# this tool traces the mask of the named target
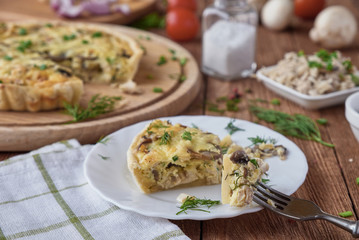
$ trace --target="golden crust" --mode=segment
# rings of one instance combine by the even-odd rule
[[[0,26],[0,110],[30,111],[34,112],[44,110],[50,110],[63,107],[63,102],[74,104],[78,103],[83,92],[83,82],[115,83],[122,84],[133,82],[143,52],[134,39],[124,34],[99,25],[91,24],[56,22],[51,22],[53,31],[48,32],[40,30],[47,28],[43,22],[32,21],[28,23],[8,23]],[[75,31],[79,38],[72,42],[65,40],[66,29],[70,34]],[[57,71],[66,68],[70,75],[62,74]],[[122,50],[122,57],[117,54],[114,45]],[[28,29],[24,36],[17,33],[22,29]],[[29,47],[20,48],[23,43],[30,42]],[[92,35],[98,33],[102,36],[96,38]],[[92,45],[87,44],[85,39],[89,39]],[[61,61],[61,57],[68,58]],[[114,51],[116,55],[111,55]]]
[[[128,167],[140,189],[145,193],[150,193],[165,190],[179,186],[183,187],[213,184],[217,184],[221,182],[222,155],[219,145],[220,141],[216,135],[178,124],[174,125],[160,120],[156,120],[151,123],[136,136],[132,142],[127,154]],[[167,132],[170,140],[164,143],[163,137]]]

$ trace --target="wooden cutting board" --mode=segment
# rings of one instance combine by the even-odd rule
[[[128,125],[144,120],[165,116],[175,115],[186,109],[200,91],[200,73],[196,61],[188,51],[173,41],[155,34],[127,27],[101,24],[102,27],[108,27],[115,31],[121,31],[136,39],[146,52],[140,63],[139,68],[134,80],[144,93],[136,95],[124,94],[118,89],[107,85],[91,84],[85,84],[85,93],[81,100],[81,105],[85,107],[93,95],[98,94],[112,96],[119,96],[123,98],[112,112],[92,120],[76,123],[67,123],[73,119],[62,110],[35,113],[6,111],[0,112],[0,151],[28,151],[58,141],[74,138],[78,139],[82,144],[95,143],[99,138]],[[177,57],[189,59],[183,69],[187,79],[181,83],[177,78],[181,70],[179,62],[171,60],[172,53],[170,49],[175,51]],[[168,61],[162,65],[157,64],[161,56],[167,57]],[[153,88],[160,88],[164,91],[160,93],[154,92]]]
[[[30,0],[0,0],[0,20],[24,20],[37,18],[38,19],[51,19],[66,20],[65,18],[61,18],[49,5],[48,1]],[[130,14],[114,13],[106,15],[98,15],[86,16],[74,19],[76,21],[81,21],[101,23],[109,23],[126,24],[147,13],[155,8],[156,0],[118,0],[119,3],[129,4],[128,5],[130,9]]]

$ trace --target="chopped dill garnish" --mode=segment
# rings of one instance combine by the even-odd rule
[[[100,154],[97,155],[103,160],[107,160],[111,158],[109,157],[107,157]]]
[[[226,154],[229,148],[229,146],[221,146],[221,152],[222,154]]]
[[[178,156],[176,155],[172,157],[173,162],[174,161],[177,161],[178,160]]]
[[[162,55],[163,56],[160,56],[158,61],[157,64],[159,66],[164,64],[167,63],[167,58],[166,57]]]
[[[318,142],[326,146],[330,147],[334,147],[334,145],[323,141],[318,127],[314,121],[310,118],[304,115],[300,114],[296,114],[292,115],[282,112],[274,110],[262,108],[257,106],[250,106],[250,111],[260,119],[270,123],[274,124],[274,130],[275,130],[285,135],[291,136],[306,140],[310,140]]]
[[[163,89],[158,87],[154,87],[153,90],[154,93],[162,93],[163,91]]]
[[[96,142],[99,143],[106,145],[107,143],[110,139],[110,137],[107,137],[101,136],[99,140]]]
[[[188,196],[180,207],[181,210],[175,214],[178,215],[182,213],[187,213],[186,211],[190,210],[208,212],[206,213],[210,213],[210,211],[198,208],[201,207],[207,207],[208,209],[212,207],[212,206],[219,205],[220,203],[220,201],[215,201],[208,199],[199,199],[194,197],[190,197]]]
[[[257,163],[256,159],[252,159],[248,160],[257,168],[259,167],[258,162]]]
[[[305,56],[305,54],[303,50],[299,50],[301,51],[298,51],[297,55],[298,57]]]
[[[92,38],[98,38],[102,37],[102,33],[100,32],[95,32],[92,34]]]
[[[153,124],[153,123],[149,126],[149,130],[151,128],[155,128],[159,129],[160,128],[169,128],[169,126],[165,125],[161,124],[163,123]]]
[[[115,97],[104,96],[100,97],[99,94],[95,94],[90,100],[88,104],[87,108],[82,108],[77,104],[76,103],[73,107],[72,105],[65,102],[64,101],[64,106],[67,113],[73,117],[73,120],[69,122],[77,122],[85,120],[90,118],[94,118],[102,114],[107,113],[113,110],[116,102],[117,101],[121,100],[121,97],[119,97],[113,96]]]
[[[199,129],[199,127],[193,123],[191,123],[192,127],[196,129]]]
[[[228,132],[231,135],[238,131],[243,131],[245,130],[238,127],[233,124],[235,121],[233,118],[227,125],[225,128]]]
[[[192,137],[191,132],[185,131],[184,131],[181,137],[182,137],[182,139],[191,141],[192,139]]]
[[[267,138],[262,138],[258,136],[254,137],[249,137],[248,140],[249,140],[253,143],[251,144],[254,145],[263,143],[267,143],[270,142],[268,143],[276,144],[277,140],[276,142],[276,139],[271,138],[265,139]]]
[[[262,178],[261,181],[261,182],[265,184],[271,180]]]
[[[281,103],[279,99],[275,98],[273,99],[269,102],[273,105],[277,105],[278,107]]]
[[[181,66],[187,65],[186,64],[188,60],[188,59],[184,57],[185,58],[181,58],[180,61],[179,61]]]
[[[161,137],[160,141],[160,145],[165,145],[169,143],[171,139],[171,135],[169,133],[165,131],[163,135]]]
[[[328,122],[328,120],[324,118],[319,118],[321,119],[317,119],[316,122],[321,125],[326,125]]]
[[[323,65],[321,63],[314,61],[308,61],[308,66],[311,68],[323,68]]]

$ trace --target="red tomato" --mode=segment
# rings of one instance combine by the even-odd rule
[[[168,5],[168,11],[177,8],[185,8],[194,12],[197,10],[197,5],[196,0],[169,0],[167,1]]]
[[[171,10],[167,13],[166,20],[166,31],[168,36],[172,39],[178,41],[183,41],[190,40],[196,37],[199,29],[200,25],[199,21],[195,13],[187,9],[181,8],[176,8]]]
[[[319,12],[324,8],[325,4],[325,0],[295,0],[294,5],[295,3],[295,15],[301,18],[308,19],[314,19]]]

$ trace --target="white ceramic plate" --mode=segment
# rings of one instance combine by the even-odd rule
[[[87,157],[84,164],[85,175],[92,187],[105,199],[124,209],[132,211],[148,216],[179,220],[180,219],[205,220],[217,218],[225,218],[232,217],[261,210],[262,208],[255,204],[244,209],[235,208],[228,205],[221,205],[211,208],[209,213],[198,211],[188,211],[188,214],[183,214],[176,215],[179,209],[180,204],[176,202],[177,196],[181,193],[186,193],[201,198],[205,198],[213,200],[221,200],[221,190],[220,185],[205,186],[171,190],[146,195],[142,193],[135,183],[127,167],[127,163],[126,154],[132,140],[150,121],[145,121],[121,129],[104,138],[107,140],[105,144],[97,143]],[[247,138],[259,136],[264,137],[270,137],[276,139],[278,143],[284,145],[288,150],[287,160],[280,160],[277,156],[266,160],[270,166],[268,174],[269,182],[274,188],[287,194],[292,194],[299,188],[304,181],[307,173],[308,167],[305,155],[295,144],[280,134],[263,126],[242,120],[235,120],[234,125],[246,130],[237,132],[232,135],[233,141],[242,146],[247,146],[251,144]],[[180,123],[189,126],[194,124],[202,130],[212,132],[222,138],[228,134],[225,128],[232,119],[225,117],[201,116],[180,116],[176,117],[167,117],[162,119],[169,120],[173,123]]]
[[[256,74],[258,79],[262,80],[265,86],[277,94],[286,98],[308,109],[318,109],[332,106],[344,103],[347,97],[354,92],[359,91],[359,87],[357,87],[350,89],[334,92],[323,95],[317,96],[311,96],[303,94],[295,90],[273,80],[269,78],[263,74],[264,69],[260,69]],[[274,66],[266,68],[269,69]]]

